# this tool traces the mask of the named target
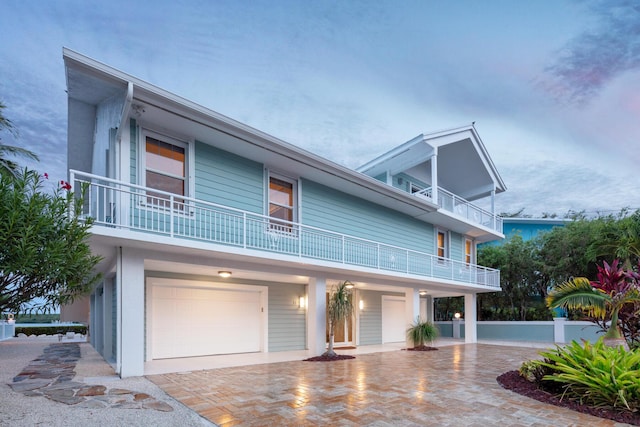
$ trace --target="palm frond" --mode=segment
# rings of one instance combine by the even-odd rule
[[[611,297],[605,293],[593,288],[589,280],[585,278],[581,277],[563,283],[556,286],[548,295],[546,300],[547,304],[550,308],[556,308],[560,307],[568,309],[584,309],[598,317],[604,316],[607,304],[611,302]]]

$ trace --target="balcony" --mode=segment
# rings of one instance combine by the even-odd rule
[[[421,276],[428,279],[443,279],[500,288],[500,271],[429,254],[287,221],[277,220],[266,216],[152,189],[72,170],[70,176],[74,191],[78,193],[86,186],[82,217],[94,219],[93,226],[126,229],[133,231],[163,235],[178,239],[193,240],[297,257],[306,262],[315,260],[402,274]]]
[[[438,186],[438,197],[437,205],[446,211],[461,216],[467,220],[484,226],[490,229],[502,233],[503,228],[502,219],[499,215],[494,214],[477,206],[466,200]],[[416,197],[421,197],[433,202],[433,194],[432,187],[429,187],[413,193]]]

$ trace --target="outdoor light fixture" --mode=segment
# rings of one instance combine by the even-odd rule
[[[354,287],[354,285],[352,283],[348,282],[348,284],[347,282],[345,286],[346,288],[347,289],[353,289]]]
[[[300,296],[299,299],[299,308],[303,308],[302,309],[306,308],[306,298],[304,296]]]
[[[359,309],[362,310],[364,309],[364,302],[361,298],[361,300],[359,300]]]
[[[461,314],[458,312],[457,311],[454,315],[455,320],[456,319],[460,319],[461,318]]]
[[[15,324],[15,320],[14,315],[13,313],[8,313],[7,316],[7,323],[10,324]]]
[[[221,277],[226,278],[231,277],[232,273],[233,272],[227,271],[218,271],[218,275]]]
[[[427,295],[427,291],[425,290],[420,290],[419,293],[420,296],[424,296]]]

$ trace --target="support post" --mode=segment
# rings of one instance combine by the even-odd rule
[[[316,277],[309,280],[308,289],[307,322],[307,348],[312,356],[316,356],[321,354],[325,351],[326,345],[326,294],[327,290],[326,279],[321,277]]]
[[[465,343],[477,343],[477,296],[474,292],[470,294],[464,294],[464,305],[465,313],[464,317],[465,333]]]

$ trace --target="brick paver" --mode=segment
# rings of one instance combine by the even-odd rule
[[[522,361],[538,357],[538,349],[475,344],[442,347],[438,351],[424,352],[396,351],[358,355],[356,359],[331,362],[287,362],[208,370],[186,373],[147,376],[171,396],[220,426],[441,426],[617,426],[624,425],[538,402],[503,389],[495,381],[499,374],[519,367]]]

